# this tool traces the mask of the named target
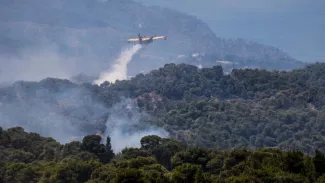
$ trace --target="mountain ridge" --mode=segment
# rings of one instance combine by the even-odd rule
[[[104,2],[81,0],[83,1],[73,1],[61,0],[54,2],[49,0],[45,1],[35,0],[30,1],[26,4],[4,0],[4,6],[0,7],[0,34],[0,40],[5,40],[0,46],[6,49],[11,59],[19,59],[10,62],[21,64],[26,57],[36,60],[38,55],[34,56],[35,52],[48,52],[55,54],[58,58],[54,61],[59,67],[56,72],[60,73],[60,67],[62,74],[52,74],[53,77],[69,75],[70,77],[81,73],[96,75],[110,64],[118,54],[126,45],[127,38],[135,36],[139,33],[143,35],[159,34],[168,35],[168,40],[155,43],[150,45],[140,53],[151,55],[161,59],[146,58],[135,56],[129,67],[132,76],[142,70],[148,72],[153,69],[158,68],[171,61],[178,62],[185,61],[177,59],[177,55],[190,55],[194,53],[200,53],[214,56],[201,62],[196,60],[196,64],[210,63],[215,64],[215,60],[223,59],[229,55],[237,55],[240,61],[245,60],[255,60],[252,65],[258,65],[258,60],[269,62],[276,62],[275,67],[280,70],[285,60],[291,63],[290,69],[303,66],[304,64],[292,58],[280,50],[259,44],[242,41],[231,41],[217,37],[205,22],[191,16],[165,8],[155,7],[147,7],[129,0],[119,1],[113,0]],[[0,60],[2,64],[8,60],[7,56]],[[141,70],[136,65],[142,65]],[[262,68],[269,68],[265,64]],[[42,78],[48,76],[42,74]],[[22,56],[15,57],[22,54],[26,54]],[[37,68],[36,73],[41,69]]]

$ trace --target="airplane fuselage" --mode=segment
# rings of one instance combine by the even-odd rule
[[[147,45],[153,42],[153,39],[152,38],[148,40],[141,40],[140,39],[139,44],[146,45]]]
[[[138,38],[133,38],[129,39],[128,43],[129,41],[129,43],[133,42],[137,42],[139,44],[143,45],[147,45],[153,42],[154,38],[155,40],[158,39],[165,39],[166,41],[167,36],[156,36],[156,35],[149,37],[145,37],[145,36],[143,37],[139,35],[141,34],[138,34]]]

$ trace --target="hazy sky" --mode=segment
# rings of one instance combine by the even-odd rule
[[[174,9],[196,16],[206,22],[215,32],[217,36],[229,38],[243,38],[278,47],[292,56],[303,61],[325,61],[325,0],[199,0],[134,0],[147,5],[157,5]]]

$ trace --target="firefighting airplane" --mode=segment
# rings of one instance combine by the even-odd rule
[[[143,36],[143,37],[139,34],[138,33],[138,38],[132,38],[128,39],[128,43],[133,42],[137,42],[142,45],[143,43],[143,45],[147,45],[153,42],[153,40],[164,39],[166,40],[167,38],[167,36],[159,36],[153,35],[155,36],[147,37]]]

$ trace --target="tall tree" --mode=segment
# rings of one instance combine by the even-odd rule
[[[320,150],[316,149],[315,152],[315,158],[314,156],[313,161],[315,169],[315,170],[318,176],[320,176],[325,173],[325,159],[324,152],[323,154]]]
[[[88,135],[84,137],[81,146],[81,150],[87,151],[91,153],[97,154],[101,153],[105,153],[105,147],[104,145],[100,143],[101,139],[102,138],[98,135]]]

